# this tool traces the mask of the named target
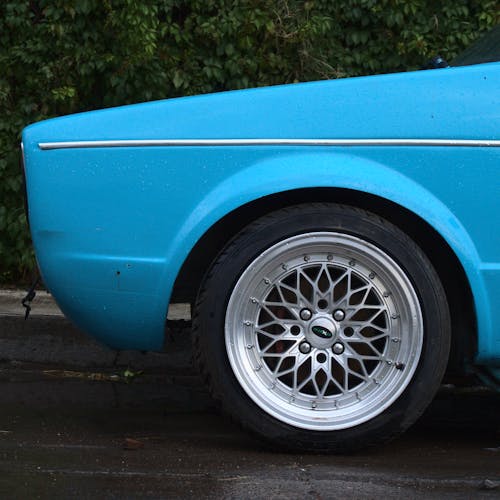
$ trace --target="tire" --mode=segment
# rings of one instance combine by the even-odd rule
[[[450,321],[445,292],[428,258],[408,236],[395,226],[375,215],[352,207],[333,204],[305,204],[276,211],[252,223],[235,237],[217,257],[201,286],[193,319],[195,358],[214,398],[220,402],[222,409],[245,428],[281,450],[345,452],[381,443],[403,432],[419,417],[435,395],[447,364],[450,342]]]

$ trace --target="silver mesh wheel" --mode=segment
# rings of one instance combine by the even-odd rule
[[[418,364],[423,342],[423,323],[419,300],[411,283],[399,265],[381,249],[357,237],[335,232],[314,232],[291,237],[272,246],[255,259],[242,274],[231,293],[225,319],[225,341],[230,364],[237,379],[250,398],[268,414],[295,427],[312,430],[337,430],[352,427],[374,418],[391,405],[401,394],[410,381]]]

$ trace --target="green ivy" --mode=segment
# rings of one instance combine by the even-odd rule
[[[436,53],[450,59],[482,33],[499,22],[498,0],[308,0],[57,0],[3,0],[0,8],[0,284],[27,281],[35,265],[23,208],[23,188],[19,165],[19,134],[25,125],[53,116],[154,99],[275,84],[406,70],[418,67]]]

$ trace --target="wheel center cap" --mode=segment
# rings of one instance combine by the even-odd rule
[[[326,316],[315,318],[310,324],[307,331],[306,336],[307,339],[314,347],[322,349],[328,348],[332,346],[337,336],[338,327],[332,319]]]

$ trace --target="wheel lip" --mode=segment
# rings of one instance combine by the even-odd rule
[[[247,395],[265,412],[284,423],[307,430],[324,431],[347,429],[368,421],[379,415],[397,400],[411,381],[419,363],[423,346],[424,330],[422,313],[418,296],[408,276],[390,255],[376,245],[351,234],[334,231],[318,231],[302,233],[279,241],[255,257],[239,277],[231,293],[225,316],[225,347],[234,376]],[[238,349],[242,350],[241,345],[241,338],[246,339],[245,327],[241,328],[244,334],[238,339],[231,334],[240,318],[231,317],[231,312],[251,285],[260,280],[255,276],[260,263],[282,246],[295,249],[296,244],[305,238],[310,239],[315,247],[342,243],[352,245],[346,249],[348,255],[359,257],[359,248],[370,251],[379,261],[369,263],[370,267],[377,270],[377,278],[381,276],[390,281],[398,280],[402,282],[402,288],[397,290],[397,294],[410,299],[410,307],[407,316],[411,316],[411,331],[416,332],[410,342],[411,351],[410,358],[406,361],[411,365],[403,371],[391,376],[388,383],[387,395],[380,402],[377,398],[367,406],[361,415],[354,415],[352,411],[343,409],[329,410],[300,408],[292,402],[287,403],[268,388],[264,401],[261,389],[265,387],[261,379],[256,373],[249,357],[238,355]],[[381,262],[391,263],[392,275],[382,266]],[[245,286],[245,281],[250,274],[250,278]],[[378,366],[373,373],[380,371]],[[260,269],[265,269],[265,263]],[[404,288],[406,295],[402,292]]]

